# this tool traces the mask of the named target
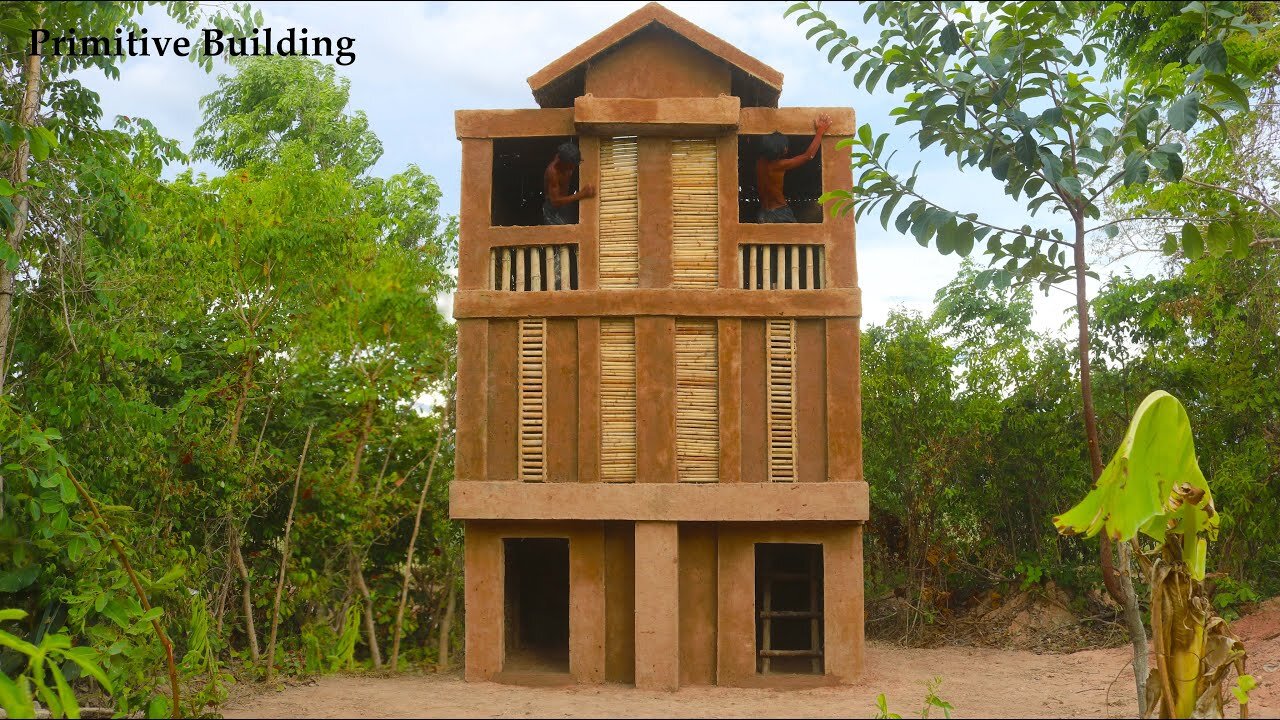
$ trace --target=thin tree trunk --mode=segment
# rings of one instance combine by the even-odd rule
[[[430,465],[422,488],[416,510],[415,521],[409,542],[404,569],[400,599],[393,631],[393,645],[391,657],[392,670],[398,670],[398,661],[403,621],[412,574],[412,564],[426,497],[433,478],[435,464],[439,454],[443,438],[447,431],[447,425],[443,423],[438,431]]]
[[[448,600],[443,618],[440,624],[439,631],[437,662],[437,672],[446,672],[449,666],[450,640],[455,615],[457,598],[456,579],[450,572],[449,581]]]
[[[238,436],[243,418],[244,411],[247,404],[247,397],[256,363],[256,351],[252,351],[246,361],[242,374],[240,392],[233,413],[230,436],[228,442],[228,447],[235,448],[238,443]]]
[[[266,683],[271,681],[274,669],[274,662],[279,616],[283,587],[290,555],[290,535],[297,501],[301,475],[305,462],[314,425],[310,425],[308,430],[295,475],[295,480],[284,532],[281,562],[274,601],[267,653]]]
[[[219,591],[219,598],[216,607],[216,627],[217,635],[221,636],[223,628],[223,623],[227,597],[234,582],[234,574],[235,572],[230,551],[228,550],[226,559],[224,580]]]
[[[354,547],[348,544],[351,578],[362,598],[364,607],[363,618],[366,634],[372,660],[375,668],[380,668],[382,664],[382,659],[377,639],[371,594],[363,575],[361,561],[355,553]]]
[[[349,482],[354,484],[358,478],[371,429],[376,408],[375,402],[369,401],[366,405],[359,436],[353,457],[351,472],[349,476]]]
[[[252,601],[252,589],[247,568],[243,560],[239,539],[238,524],[236,519],[229,510],[226,519],[228,530],[228,551],[230,560],[240,575],[242,590],[242,601],[245,617],[245,630],[249,640],[251,659],[254,663],[258,662],[260,656],[254,620]],[[251,353],[245,364],[241,379],[239,396],[233,413],[227,448],[234,453],[238,448],[238,438],[256,359],[256,351]]]
[[[1122,606],[1125,623],[1132,645],[1136,693],[1140,717],[1146,714],[1146,682],[1149,672],[1148,645],[1146,633],[1140,614],[1130,571],[1130,559],[1126,548],[1120,547],[1121,571],[1117,572],[1113,564],[1110,539],[1104,531],[1100,536],[1100,553],[1104,582],[1109,594]],[[1075,227],[1074,259],[1076,279],[1076,294],[1079,334],[1078,343],[1084,423],[1093,478],[1096,483],[1104,468],[1100,448],[1093,398],[1091,378],[1089,314],[1087,290],[1084,219],[1082,213],[1074,215]]]
[[[382,660],[377,638],[371,593],[363,576],[361,559],[356,552],[354,547],[349,541],[347,547],[349,555],[349,569],[352,580],[361,595],[364,607],[364,623],[371,656],[375,668],[381,668]],[[376,411],[376,405],[373,400],[366,403],[360,431],[353,457],[349,482],[353,487],[357,480]]]
[[[270,420],[276,396],[275,390],[279,383],[278,380],[273,390],[264,417],[256,443],[255,448],[250,464],[251,467],[256,467],[266,430]],[[309,426],[309,434],[311,429]]]
[[[13,306],[16,283],[15,271],[10,269],[7,263],[0,263],[0,370],[0,397],[4,394]],[[18,120],[21,127],[28,128],[34,125],[39,103],[42,55],[28,55],[24,67],[24,88]],[[25,192],[19,192],[14,198],[14,210],[11,228],[6,239],[13,253],[19,254],[29,215],[29,200]],[[9,179],[12,185],[19,187],[27,182],[30,153],[30,140],[24,139],[18,145]]]
[[[145,613],[150,613],[152,608],[147,595],[138,578],[123,548],[111,528],[101,514],[96,503],[86,489],[68,469],[67,476],[76,491],[88,507],[95,520],[114,550],[134,589],[139,602]],[[179,682],[173,646],[157,617],[150,620],[154,633],[164,649],[170,684],[172,717],[182,718]]]
[[[230,524],[228,529],[231,558],[241,578],[243,611],[245,615],[245,629],[248,637],[251,656],[251,660],[256,664],[259,660],[260,656],[254,621],[250,580],[248,571],[242,557],[238,534],[234,524]]]

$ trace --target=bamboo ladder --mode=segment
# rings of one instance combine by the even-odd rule
[[[796,427],[795,322],[791,320],[769,320],[767,326],[767,378],[768,386],[767,405],[768,411],[767,420],[769,449],[768,472],[769,480],[775,482],[791,482],[796,480]]]
[[[761,646],[757,653],[762,674],[770,674],[773,658],[796,657],[810,657],[812,674],[822,674],[824,655],[822,625],[823,621],[821,575],[822,553],[810,553],[807,573],[778,571],[771,563],[762,571],[763,596],[759,616],[762,626]],[[773,619],[800,619],[810,621],[809,647],[801,649],[773,649]],[[808,608],[803,610],[773,610],[773,589],[775,584],[782,582],[808,582]]]
[[[545,456],[546,377],[546,318],[519,320],[519,445],[518,459],[519,478],[523,481],[542,482],[547,480]]]

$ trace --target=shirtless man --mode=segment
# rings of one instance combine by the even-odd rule
[[[576,194],[565,194],[574,173],[581,163],[581,155],[577,146],[569,141],[557,148],[557,153],[545,170],[543,179],[544,189],[544,202],[542,208],[544,225],[568,225],[568,220],[561,215],[561,209],[581,200],[595,196],[595,189],[589,184],[583,186]]]
[[[756,164],[756,177],[761,206],[757,219],[758,223],[793,223],[797,222],[793,211],[783,193],[785,172],[801,166],[815,157],[821,145],[822,137],[831,125],[831,118],[825,114],[820,114],[814,124],[816,133],[808,148],[801,154],[794,157],[786,157],[788,146],[787,137],[779,132],[775,132],[765,137],[762,143],[762,153]]]

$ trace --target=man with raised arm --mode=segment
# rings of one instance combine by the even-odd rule
[[[556,154],[544,172],[544,202],[542,207],[543,225],[565,225],[569,222],[561,213],[562,209],[581,200],[595,196],[595,189],[589,184],[583,186],[577,193],[566,194],[574,173],[581,163],[581,154],[576,144],[567,142],[559,146]]]
[[[757,220],[760,223],[796,223],[796,218],[783,192],[785,173],[801,166],[815,157],[821,145],[822,137],[831,125],[831,118],[825,114],[820,114],[814,123],[816,134],[807,149],[799,155],[787,158],[788,141],[786,136],[777,131],[765,137],[762,143],[762,153],[756,164],[756,179],[761,205]]]

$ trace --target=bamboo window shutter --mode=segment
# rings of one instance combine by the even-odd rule
[[[601,479],[606,482],[634,482],[636,478],[637,459],[636,454],[636,349],[634,320],[627,318],[603,318],[600,325],[600,349]]]
[[[632,137],[607,139],[601,142],[600,157],[599,219],[599,288],[606,289],[635,288],[639,285],[638,246],[638,206],[637,139]]]
[[[547,480],[545,459],[546,375],[546,318],[519,320],[519,436],[518,463],[520,480],[525,481],[541,482]]]
[[[791,320],[769,320],[767,328],[768,428],[769,455],[768,472],[770,481],[789,482],[796,480],[796,433],[795,322]]]

